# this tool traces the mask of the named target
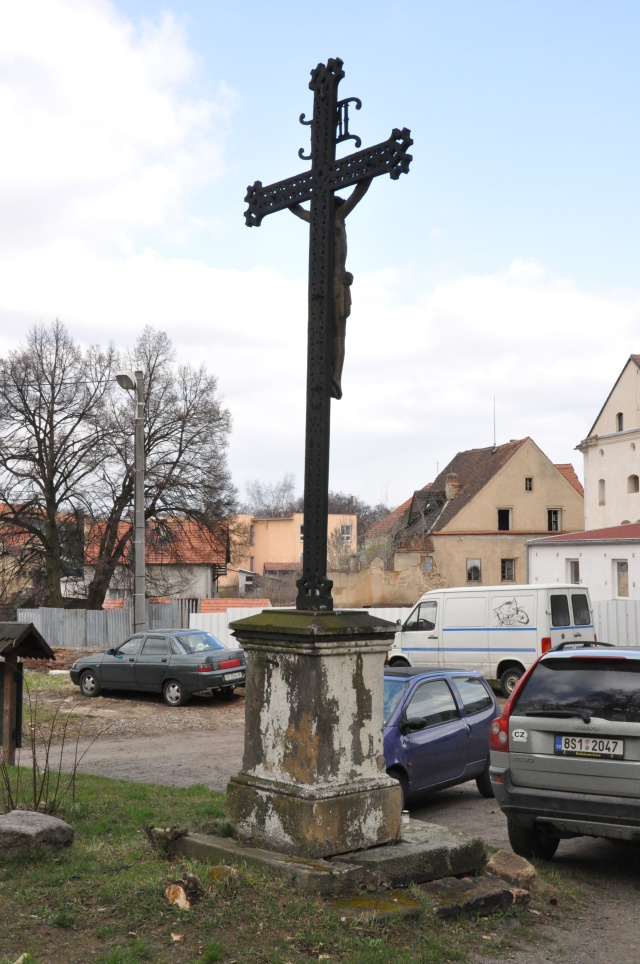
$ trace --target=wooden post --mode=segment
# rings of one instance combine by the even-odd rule
[[[15,734],[17,715],[17,686],[14,678],[18,667],[18,657],[14,654],[5,655],[5,660],[2,666],[4,673],[3,686],[2,751],[4,762],[8,765],[15,766],[16,756],[16,747]]]

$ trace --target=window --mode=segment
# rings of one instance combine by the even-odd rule
[[[418,605],[408,617],[404,626],[404,631],[432,631],[435,629],[437,613],[437,601],[429,601]]]
[[[300,526],[300,541],[302,542],[304,538],[304,526],[302,523]]]
[[[591,614],[587,600],[587,596],[581,593],[572,593],[572,607],[573,611],[574,625],[579,626],[587,626],[591,624]]]
[[[638,493],[640,490],[640,481],[638,475],[633,474],[628,477],[627,482],[627,493]]]
[[[498,525],[497,527],[499,531],[507,531],[511,529],[511,509],[498,509]]]
[[[119,655],[126,655],[131,656],[139,653],[143,638],[140,634],[139,636],[135,636],[126,641],[118,648],[117,653]]]
[[[622,412],[618,412],[616,415],[616,431],[621,432],[623,431],[623,425],[624,421]]]
[[[580,573],[579,560],[567,560],[568,578],[568,582],[575,584],[580,584]]]
[[[249,543],[251,547],[254,546],[255,540],[255,527],[252,523],[249,528]]]
[[[467,714],[469,716],[487,709],[493,707],[493,701],[479,678],[471,677],[468,678],[455,678],[454,682],[455,686],[459,693]]]
[[[501,582],[511,582],[515,581],[515,559],[501,559]]]
[[[142,655],[146,656],[153,655],[167,655],[169,651],[168,643],[166,637],[162,636],[147,636],[142,651]]]
[[[481,559],[467,559],[466,563],[467,569],[467,582],[481,582]]]
[[[525,491],[530,492],[533,490],[533,481],[532,477],[526,477],[525,480]]]
[[[600,479],[598,483],[598,505],[605,505],[605,479]]]
[[[406,710],[406,719],[411,724],[419,723],[421,728],[435,725],[453,720],[459,719],[459,713],[452,694],[445,680],[436,680],[420,685],[412,697]]]
[[[548,509],[548,523],[547,525],[548,531],[561,531],[561,509]]]
[[[551,623],[552,627],[568,627],[571,623],[568,598],[565,594],[552,594],[550,598],[551,608]]]
[[[617,596],[622,597],[629,597],[628,562],[625,560],[618,560],[614,562],[616,574],[616,578]]]
[[[341,524],[341,538],[343,542],[350,544],[352,539],[352,524]]]

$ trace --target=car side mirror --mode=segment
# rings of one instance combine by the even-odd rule
[[[107,655],[115,655],[115,651],[116,652],[114,648],[111,648],[107,651]]]
[[[404,735],[410,732],[418,731],[423,729],[427,726],[427,722],[426,718],[414,717],[410,719],[403,718],[399,726],[400,732]]]

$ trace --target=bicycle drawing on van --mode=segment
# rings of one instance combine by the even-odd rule
[[[525,609],[519,606],[516,597],[502,604],[493,611],[495,615],[498,627],[508,627],[520,625],[527,625],[529,622],[529,617]]]

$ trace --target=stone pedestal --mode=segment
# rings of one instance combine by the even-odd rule
[[[227,789],[229,813],[242,839],[260,847],[305,857],[326,857],[392,842],[400,838],[401,792],[397,783],[386,775],[383,748],[383,665],[396,626],[362,611],[312,612],[293,610],[265,610],[260,614],[230,624],[247,658],[245,747],[242,772],[231,779]]]

